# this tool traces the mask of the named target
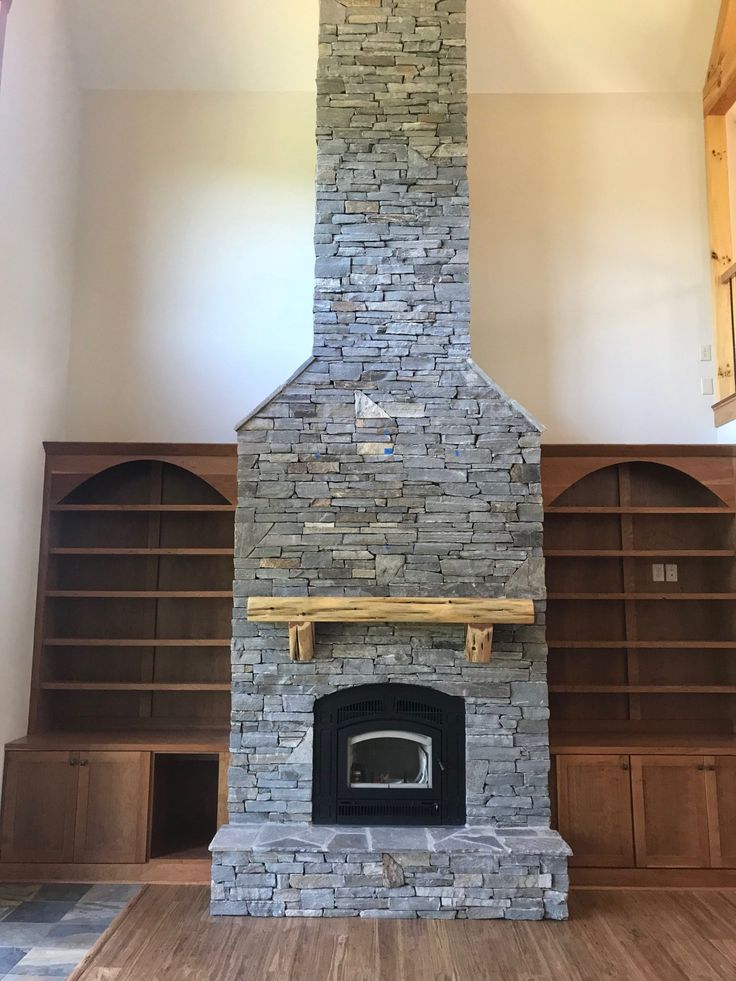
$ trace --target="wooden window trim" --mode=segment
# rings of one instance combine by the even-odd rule
[[[716,426],[722,426],[733,419],[733,400],[736,395],[736,367],[734,356],[733,292],[736,285],[727,279],[734,271],[733,231],[731,221],[730,182],[726,116],[736,103],[736,0],[722,0],[703,93],[703,107],[705,126],[706,160],[714,329],[714,348],[718,402],[713,406]]]

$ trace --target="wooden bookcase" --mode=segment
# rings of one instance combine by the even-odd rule
[[[613,868],[633,870],[631,881],[648,881],[643,870],[736,868],[724,855],[731,849],[725,820],[736,752],[736,455],[732,447],[546,447],[543,456],[551,727],[559,825],[577,853],[571,865],[586,868],[577,881],[613,881],[595,872]],[[729,881],[729,873],[710,873],[710,880]]]
[[[74,444],[47,444],[35,641],[28,735],[7,746],[3,819],[2,870],[12,876],[15,863],[31,862],[124,865],[123,877],[152,858],[176,860],[194,856],[204,865],[208,838],[224,815],[226,759],[230,708],[230,650],[236,481],[236,447],[228,445]],[[52,797],[47,808],[36,807],[45,794]],[[170,820],[177,806],[183,816],[179,823]]]

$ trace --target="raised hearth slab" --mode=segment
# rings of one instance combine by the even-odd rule
[[[567,861],[570,849],[558,835],[547,828],[499,829],[487,825],[460,828],[332,827],[303,824],[228,825],[219,831],[211,846],[213,856],[212,913],[218,915],[337,917],[512,919],[566,919]]]

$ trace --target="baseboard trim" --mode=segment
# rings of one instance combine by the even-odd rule
[[[589,868],[570,868],[571,887],[579,889],[622,888],[677,889],[714,888],[712,889],[736,888],[736,869],[651,869]]]
[[[174,860],[157,859],[144,864],[53,864],[31,863],[0,863],[0,880],[7,883],[18,882],[73,882],[153,884],[205,885],[211,882],[211,863],[208,859]]]

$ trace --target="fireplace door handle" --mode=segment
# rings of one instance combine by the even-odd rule
[[[438,764],[442,772],[444,772],[446,768],[442,760],[438,759]]]

